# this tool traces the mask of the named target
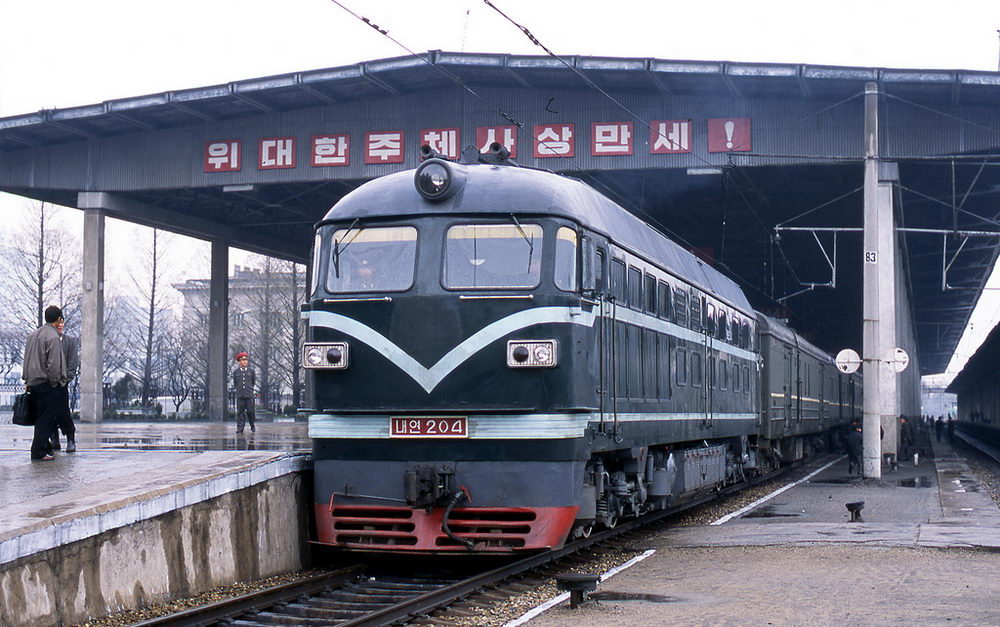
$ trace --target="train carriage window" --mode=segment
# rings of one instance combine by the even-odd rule
[[[573,229],[566,227],[560,227],[557,232],[556,237],[555,262],[555,283],[558,288],[565,291],[575,291],[577,287],[577,234]]]
[[[717,333],[716,337],[724,341],[727,341],[727,335],[729,327],[727,319],[727,312],[721,309],[717,313]]]
[[[691,384],[695,387],[700,387],[704,380],[702,366],[702,354],[696,351],[691,351]]]
[[[536,224],[464,224],[450,227],[447,231],[445,245],[444,284],[447,289],[459,289],[534,288],[540,283],[542,228]]]
[[[731,373],[732,388],[733,392],[740,392],[740,366],[734,361],[732,364],[732,375]]]
[[[654,315],[657,313],[657,283],[656,278],[648,274],[644,275],[645,285],[645,311]]]
[[[613,299],[624,305],[625,303],[625,290],[626,268],[624,262],[619,259],[612,259],[611,266],[611,294]]]
[[[657,363],[659,399],[668,399],[672,397],[671,380],[671,365],[670,361],[671,345],[673,341],[670,336],[663,334],[658,334],[658,358]]]
[[[683,289],[679,288],[674,292],[674,322],[680,326],[684,327],[688,327],[688,305],[687,294]]]
[[[628,267],[628,282],[627,286],[628,292],[628,306],[640,310],[642,309],[642,275],[641,271],[633,266]]]
[[[687,350],[683,348],[677,348],[675,351],[675,364],[676,380],[677,384],[681,386],[686,385],[688,378]]]
[[[734,315],[732,319],[730,331],[730,342],[735,345],[740,345],[740,330],[741,326],[738,318]]]
[[[658,299],[659,317],[669,320],[672,316],[672,301],[671,297],[672,291],[670,285],[661,281],[658,285]]]
[[[404,291],[413,285],[417,238],[417,230],[410,226],[371,228],[360,227],[336,230],[332,235],[331,252],[326,275],[326,289],[332,293]]]
[[[718,363],[719,381],[719,390],[727,390],[729,381],[729,371],[727,362],[723,359],[720,358]]]
[[[744,321],[742,325],[742,347],[748,350],[753,350],[751,328],[749,322]]]
[[[716,314],[714,305],[709,303],[703,310],[704,316],[703,328],[705,328],[707,335],[715,337],[716,333]]]
[[[689,303],[690,319],[690,328],[698,332],[702,331],[703,309],[704,311],[705,300],[703,296],[699,296],[694,290],[692,290]]]
[[[606,289],[606,252],[602,249],[598,248],[595,252],[596,256],[595,270],[595,284],[596,288],[599,293],[604,293]]]
[[[320,275],[319,274],[322,249],[322,243],[323,239],[321,234],[317,232],[315,237],[311,265],[311,282],[309,296],[314,295],[319,286]]]

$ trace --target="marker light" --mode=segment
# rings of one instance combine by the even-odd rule
[[[538,367],[550,368],[557,366],[557,340],[510,340],[507,345],[507,366],[513,368]]]
[[[331,342],[327,343],[308,343],[303,346],[303,367],[310,369],[344,369],[348,367],[349,357],[349,345],[345,342]]]

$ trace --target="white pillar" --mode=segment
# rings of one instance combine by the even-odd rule
[[[215,240],[211,241],[211,270],[209,304],[209,362],[207,370],[208,412],[211,421],[223,421],[228,404],[227,399],[227,390],[229,366],[231,362],[228,355],[228,310],[229,306],[228,273],[228,241]]]
[[[897,453],[898,376],[885,362],[892,350],[898,346],[896,327],[896,274],[895,270],[896,252],[893,199],[893,183],[885,181],[885,166],[894,164],[882,162],[877,191],[877,202],[879,215],[878,268],[879,316],[878,355],[883,360],[879,367],[880,389],[880,423],[884,430],[884,436],[881,440],[881,453]]]
[[[864,182],[863,288],[863,440],[863,470],[866,477],[881,478],[881,460],[880,429],[882,410],[881,368],[884,367],[879,352],[881,346],[879,270],[883,261],[881,257],[880,234],[884,217],[878,202],[878,92],[876,83],[867,83],[865,91],[864,144],[865,159]]]
[[[98,208],[84,208],[83,248],[83,291],[80,382],[81,390],[80,412],[82,422],[101,422],[103,418],[104,296],[105,210]]]

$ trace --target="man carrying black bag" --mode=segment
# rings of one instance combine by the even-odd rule
[[[34,433],[31,449],[31,460],[50,461],[54,459],[50,437],[58,419],[64,397],[61,390],[67,383],[67,372],[64,354],[56,326],[64,321],[61,309],[56,306],[49,306],[44,313],[45,324],[29,335],[25,345],[22,377],[26,384],[33,400],[35,416]]]

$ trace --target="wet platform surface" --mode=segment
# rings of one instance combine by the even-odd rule
[[[77,453],[56,452],[54,461],[31,461],[29,452],[33,429],[5,423],[0,425],[0,564],[40,551],[87,537],[116,526],[155,516],[168,511],[310,466],[308,428],[305,422],[258,423],[256,433],[236,434],[233,423],[125,423],[77,424]]]

